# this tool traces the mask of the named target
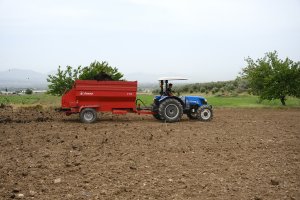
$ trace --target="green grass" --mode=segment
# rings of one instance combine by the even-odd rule
[[[282,108],[281,104],[279,100],[274,100],[270,101],[266,100],[259,102],[259,98],[257,96],[247,95],[240,95],[235,97],[213,96],[211,95],[206,97],[209,104],[215,107],[250,107],[254,108],[265,107],[277,107]],[[59,107],[60,103],[61,97],[54,96],[46,94],[35,94],[31,95],[0,95],[0,104],[2,103],[8,105],[24,106],[33,105],[39,105],[53,107]],[[153,99],[155,95],[147,94],[137,94],[137,98],[142,100],[147,106],[151,105],[153,103]],[[295,98],[289,97],[286,102],[287,106],[285,107],[296,107],[300,108],[300,98]],[[142,106],[144,105],[140,102],[138,102]],[[191,94],[186,94],[189,95]]]
[[[261,102],[259,102],[259,98],[257,96],[249,95],[240,95],[242,96],[230,97],[229,97],[207,96],[208,103],[216,107],[283,107],[281,104],[280,100],[274,100],[268,101],[270,100],[265,100]],[[295,98],[289,97],[286,102],[287,106],[285,107],[300,107],[300,100],[299,98]]]
[[[0,95],[0,104],[11,105],[21,106],[32,105],[54,106],[60,106],[60,97],[50,95],[46,94],[33,94],[31,95]]]
[[[153,102],[154,96],[156,95],[146,94],[137,94],[137,99],[138,99],[142,100],[145,104],[146,106],[150,106]],[[144,105],[140,102],[137,102],[142,106]]]
[[[209,104],[214,106],[215,107],[283,107],[281,104],[280,100],[274,100],[270,101],[266,100],[259,102],[259,98],[257,96],[249,95],[240,95],[235,97],[217,96],[211,96],[211,95],[206,97],[208,101]],[[300,107],[300,99],[296,98],[288,97],[286,102],[287,106],[285,107]],[[146,105],[150,105],[153,101],[154,95],[143,94],[139,94],[138,97],[139,98],[143,101],[144,101]],[[191,94],[187,94],[187,96],[192,96]]]

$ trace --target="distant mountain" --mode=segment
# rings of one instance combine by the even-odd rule
[[[47,74],[46,74],[40,73],[32,70],[16,69],[10,69],[6,71],[0,71],[0,90],[4,90],[5,88],[9,89],[24,89],[28,88],[41,89],[47,89]],[[138,81],[138,88],[145,90],[149,90],[154,89],[159,87],[158,79],[161,77],[170,76],[183,76],[172,72],[167,74],[159,74],[137,73],[129,73],[124,75],[124,78],[129,81]],[[179,81],[175,83],[179,85],[181,84],[185,84],[190,82],[188,81]],[[48,73],[49,74],[55,74],[57,71],[52,71]]]
[[[37,72],[31,70],[15,69],[8,69],[10,70],[0,72],[0,88],[27,88],[46,89],[47,87],[47,76],[48,75]]]

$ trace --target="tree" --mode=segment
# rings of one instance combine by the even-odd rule
[[[79,74],[81,73],[81,69],[80,65],[77,69],[72,69],[72,67],[67,65],[66,70],[62,70],[60,65],[59,65],[57,73],[54,75],[49,75],[47,79],[47,82],[51,83],[48,86],[48,92],[49,94],[61,96],[65,92],[71,89],[73,85],[75,80],[79,78]]]
[[[25,94],[30,95],[33,93],[33,90],[32,90],[28,88],[28,89],[25,90]]]
[[[249,57],[245,61],[247,62],[247,66],[243,69],[242,74],[243,78],[247,80],[250,88],[251,93],[259,96],[261,100],[265,99],[270,100],[276,99],[280,99],[282,105],[285,105],[286,96],[291,96],[300,97],[300,62],[295,62],[287,58],[283,60],[279,59],[276,51],[272,52],[266,53],[264,57],[260,58],[255,61]]]
[[[113,79],[111,80],[120,80],[123,76],[123,74],[119,72],[117,68],[109,66],[107,62],[100,62],[96,61],[90,64],[90,65],[83,68],[80,66],[74,69],[70,66],[66,66],[66,70],[62,70],[60,66],[59,67],[57,73],[54,75],[49,75],[47,79],[49,83],[48,88],[48,92],[49,94],[61,96],[63,94],[67,91],[71,89],[76,79],[85,80],[91,80],[95,79],[95,76],[100,73],[104,73],[108,75]]]
[[[108,75],[113,79],[111,80],[120,80],[123,76],[123,74],[119,72],[117,68],[116,67],[112,67],[106,62],[105,61],[101,62],[96,61],[92,63],[91,62],[90,66],[84,67],[81,72],[79,76],[79,79],[84,80],[92,80],[96,78],[94,77],[100,73],[104,73]]]

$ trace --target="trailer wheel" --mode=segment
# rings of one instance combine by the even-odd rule
[[[213,115],[213,113],[211,107],[206,105],[202,105],[204,106],[199,107],[197,110],[198,119],[201,121],[210,121],[212,119]]]
[[[81,122],[86,123],[91,123],[95,122],[95,121],[97,118],[97,113],[95,109],[91,108],[85,108],[81,110],[80,114],[80,118]]]
[[[159,111],[158,113],[163,120],[170,123],[180,121],[181,118],[183,114],[183,108],[181,104],[178,100],[170,98],[171,99],[167,99],[160,104],[159,107]]]

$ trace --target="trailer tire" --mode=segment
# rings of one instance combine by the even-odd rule
[[[92,123],[96,121],[97,117],[97,113],[95,109],[91,108],[85,108],[81,110],[80,114],[80,118],[81,122],[86,123]]]
[[[169,123],[180,121],[181,118],[183,114],[183,108],[181,104],[178,100],[171,98],[164,100],[159,106],[159,111],[158,113],[161,118],[166,122],[170,122]]]

